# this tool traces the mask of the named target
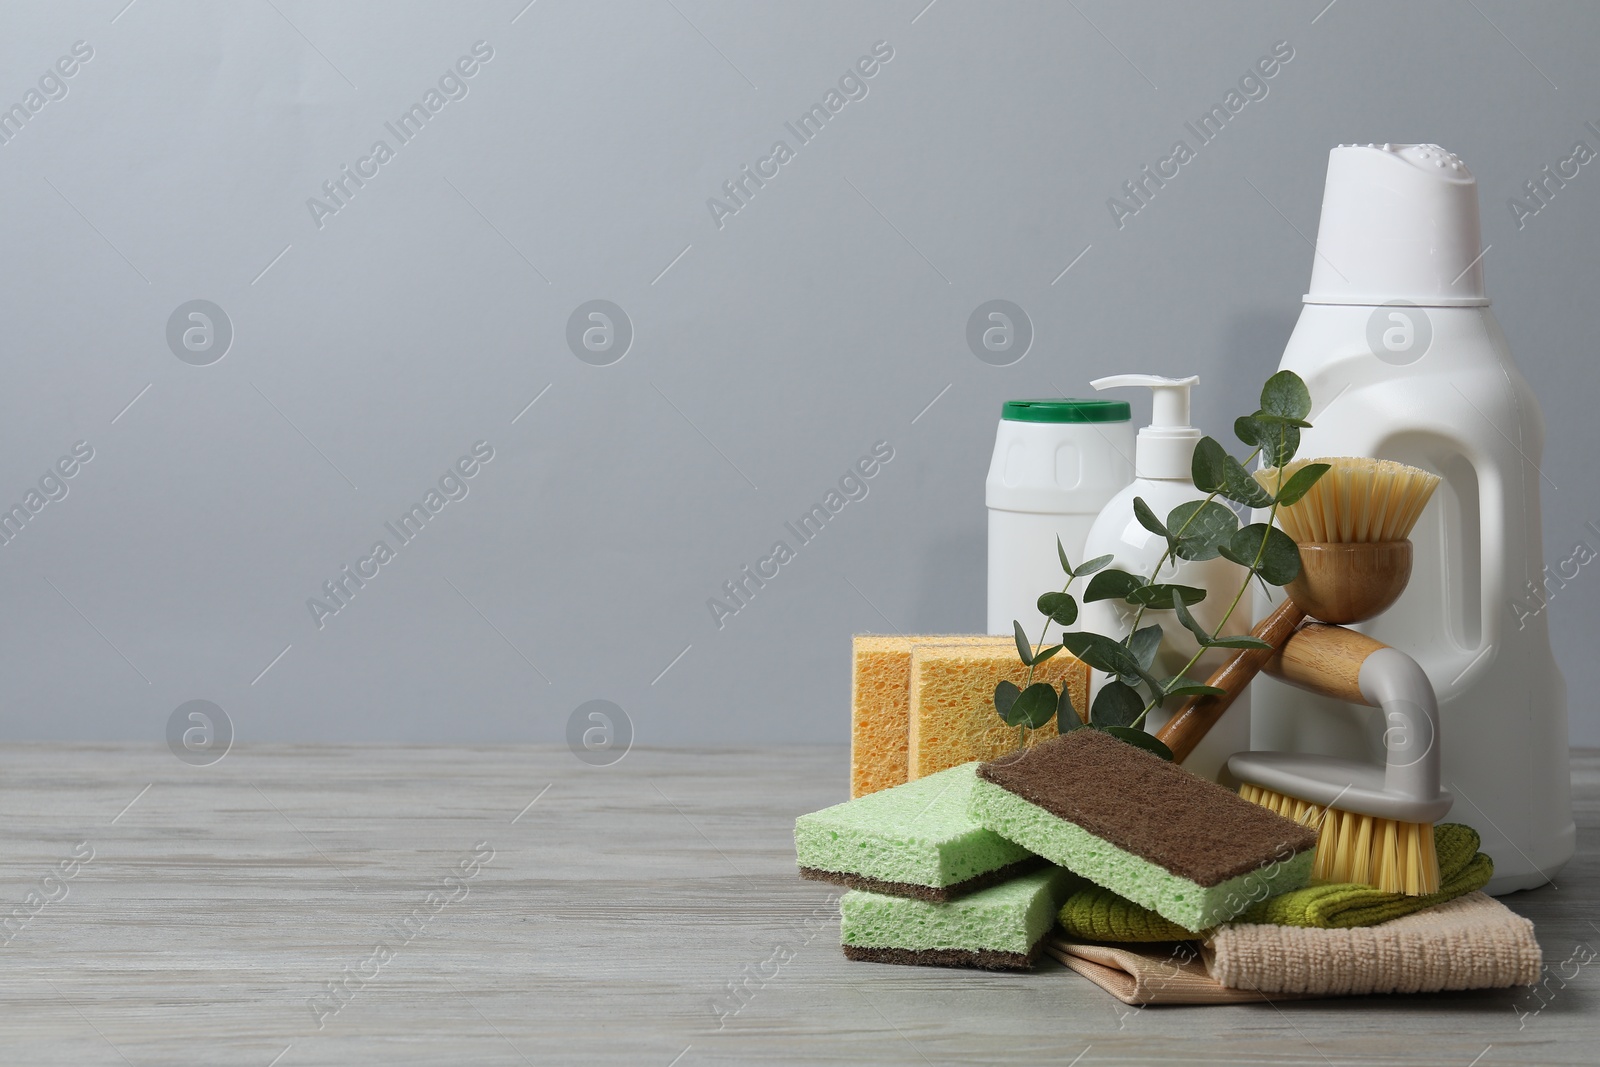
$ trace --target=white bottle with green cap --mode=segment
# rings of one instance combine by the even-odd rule
[[[1056,536],[1075,567],[1083,561],[1083,544],[1101,508],[1133,479],[1133,410],[1121,400],[1007,400],[1000,408],[1000,427],[995,434],[995,450],[984,491],[989,509],[989,633],[1011,633],[1011,622],[1018,620],[1033,639],[1046,621],[1037,609],[1038,594],[1060,589],[1067,580],[1056,555]]]
[[[1040,593],[1060,589],[1066,580],[1057,558],[1057,537],[1075,566],[1084,562],[1084,542],[1097,514],[1133,477],[1134,434],[1129,403],[1099,399],[1040,399],[1005,401],[986,484],[988,515],[988,571],[987,628],[989,633],[1012,634],[1014,619],[1035,639],[1045,620],[1035,606]]]
[[[1097,389],[1137,386],[1150,387],[1153,397],[1151,423],[1136,436],[1136,479],[1107,503],[1090,530],[1084,550],[1085,558],[1112,555],[1111,567],[1142,577],[1151,577],[1167,549],[1166,539],[1147,530],[1135,517],[1133,500],[1140,497],[1164,523],[1172,509],[1185,502],[1203,500],[1209,495],[1193,486],[1191,471],[1193,451],[1203,434],[1190,423],[1190,390],[1199,377],[1173,378],[1143,374],[1125,374],[1097,379],[1091,383]],[[1203,561],[1168,559],[1155,576],[1156,581],[1206,589],[1206,599],[1189,607],[1196,620],[1214,632],[1245,577],[1242,567],[1221,557]],[[1248,707],[1241,698],[1185,761],[1185,767],[1207,778],[1217,778],[1230,755],[1249,745]],[[1165,641],[1150,672],[1163,679],[1180,672],[1197,646],[1171,609],[1146,609],[1139,625],[1161,624]],[[1083,629],[1119,639],[1129,634],[1135,610],[1119,599],[1083,603],[1080,625]],[[1225,656],[1224,650],[1212,650],[1187,671],[1189,676],[1203,681]],[[1237,611],[1226,629],[1233,634],[1249,631],[1248,612]],[[1143,725],[1152,732],[1165,722],[1166,712],[1157,708]],[[1104,678],[1096,671],[1092,688],[1097,692]],[[1075,589],[1081,602],[1083,589]]]

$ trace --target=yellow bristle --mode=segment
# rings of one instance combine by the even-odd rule
[[[1242,798],[1294,821],[1317,828],[1320,832],[1311,877],[1322,881],[1367,884],[1386,892],[1417,896],[1439,892],[1441,878],[1432,824],[1406,822],[1379,818],[1336,808],[1326,808],[1245,782],[1239,791]]]
[[[1277,519],[1283,530],[1299,543],[1365,543],[1407,540],[1440,479],[1436,474],[1393,461],[1353,457],[1296,460],[1284,468],[1265,468],[1254,473],[1257,481],[1272,492],[1309,463],[1329,463],[1331,467],[1302,499],[1277,511]]]

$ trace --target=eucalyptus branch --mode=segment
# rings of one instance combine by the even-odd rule
[[[1028,672],[1023,686],[1024,690],[1033,683],[1037,662],[1037,654],[1040,648],[1045,646],[1049,627],[1053,620],[1046,617],[1039,638],[1030,651],[1034,657],[1028,665]],[[1025,744],[1027,727],[1022,724],[1018,724],[1018,743],[1019,749]],[[1077,579],[1078,575],[1069,572],[1067,581],[1059,592],[1065,594],[1069,591],[1071,586]]]
[[[1223,616],[1211,634],[1212,639],[1220,637],[1228,621],[1237,608],[1262,562],[1265,556],[1267,543],[1280,506],[1276,497],[1282,493],[1283,471],[1280,465],[1277,469],[1277,485],[1261,542],[1241,585]],[[1135,727],[1141,726],[1150,712],[1165,699],[1165,694],[1157,693],[1131,725]],[[1204,646],[1200,646],[1178,673],[1178,677],[1184,677],[1208,649]],[[1252,462],[1261,451],[1259,447],[1245,462]]]
[[[1213,502],[1221,490],[1213,490],[1205,498],[1201,507],[1194,510],[1179,528],[1173,534],[1174,538],[1180,538],[1189,525],[1202,513],[1204,505]],[[1155,565],[1150,576],[1146,579],[1147,583],[1154,583],[1172,555],[1172,546],[1170,542]],[[1138,608],[1128,635],[1123,642],[1126,646],[1131,640],[1132,634],[1137,631],[1147,606],[1141,603]],[[1259,446],[1242,462],[1246,465],[1254,461],[1262,452],[1263,447]]]

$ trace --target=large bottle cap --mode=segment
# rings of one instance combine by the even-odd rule
[[[1140,430],[1137,438],[1135,456],[1136,476],[1140,478],[1190,480],[1194,448],[1202,436],[1198,428],[1190,425],[1190,388],[1199,382],[1198,376],[1175,378],[1144,374],[1126,374],[1100,378],[1089,383],[1097,389],[1133,386],[1151,387],[1153,399],[1151,424]]]
[[[1303,299],[1309,303],[1369,305],[1403,302],[1426,306],[1487,305],[1481,269],[1481,239],[1476,178],[1455,154],[1433,144],[1342,145],[1331,151],[1309,291]]]

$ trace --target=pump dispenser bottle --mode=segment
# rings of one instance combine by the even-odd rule
[[[1175,506],[1208,496],[1193,485],[1191,475],[1192,454],[1203,434],[1190,423],[1190,388],[1200,380],[1195,376],[1180,379],[1142,374],[1103,377],[1090,383],[1097,389],[1137,386],[1150,387],[1153,395],[1151,423],[1139,431],[1135,447],[1135,479],[1102,509],[1090,530],[1084,551],[1086,560],[1112,554],[1111,566],[1147,578],[1165,553],[1167,541],[1145,529],[1135,518],[1133,500],[1140,497],[1163,522]],[[1243,581],[1244,569],[1218,556],[1206,561],[1167,559],[1154,580],[1207,589],[1207,599],[1189,608],[1196,620],[1214,632]],[[1249,716],[1241,698],[1185,761],[1183,766],[1207,778],[1217,778],[1230,755],[1249,746]],[[1195,648],[1194,639],[1170,610],[1146,609],[1139,625],[1162,624],[1165,639],[1151,672],[1162,679],[1180,673]],[[1083,604],[1080,627],[1118,639],[1128,635],[1135,611],[1118,599]],[[1212,650],[1189,669],[1189,676],[1204,680],[1225,659],[1225,650]],[[1241,607],[1228,622],[1230,634],[1249,631],[1248,611]],[[1164,724],[1167,715],[1157,708],[1144,725],[1152,732]],[[1092,682],[1096,692],[1105,678],[1097,673]]]

